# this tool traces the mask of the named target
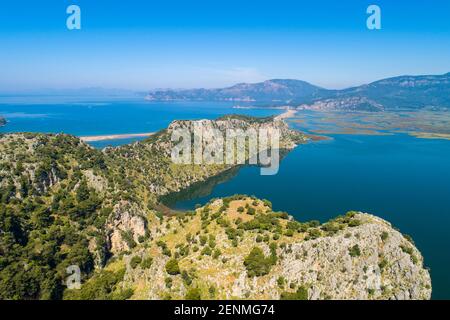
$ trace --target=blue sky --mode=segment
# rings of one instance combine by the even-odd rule
[[[369,82],[386,77],[404,74],[437,74],[450,72],[450,1],[358,0],[337,1],[329,0],[302,1],[196,0],[129,0],[125,1],[89,0],[54,0],[24,1],[4,1],[0,6],[0,91],[16,91],[49,88],[74,88],[94,86],[140,90],[163,88],[221,87],[240,82],[255,82],[273,78],[296,78],[329,88],[340,88]],[[66,7],[71,4],[79,5],[82,12],[82,30],[69,31],[66,27]],[[369,4],[378,4],[382,11],[382,30],[367,30],[366,25],[366,10]]]

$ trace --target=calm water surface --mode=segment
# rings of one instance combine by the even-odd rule
[[[75,101],[71,98],[64,97],[56,98],[48,97],[44,99],[39,97],[33,98],[0,98],[0,114],[8,120],[7,126],[0,128],[0,133],[28,131],[26,132],[66,133],[81,136],[140,133],[154,132],[167,127],[170,122],[177,119],[214,119],[223,115],[233,113],[260,116],[265,116],[282,113],[280,110],[238,109],[231,108],[237,103],[229,102],[147,102],[141,98],[125,100],[81,100]],[[92,145],[99,147],[129,143],[140,139],[134,138],[93,142]]]
[[[195,199],[176,202],[175,207],[181,209],[192,209],[196,203],[204,204],[212,198],[226,196],[238,193],[253,195],[271,200],[275,210],[287,211],[301,221],[317,219],[323,222],[352,209],[371,213],[383,217],[404,233],[411,235],[425,258],[425,265],[431,269],[434,299],[450,298],[450,277],[448,271],[450,261],[450,141],[418,139],[404,135],[382,136],[358,136],[336,135],[333,140],[304,145],[295,149],[282,161],[279,173],[274,176],[261,176],[257,167],[243,167],[237,175],[227,182],[217,185],[210,195]]]

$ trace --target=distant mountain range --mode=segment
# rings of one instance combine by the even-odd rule
[[[304,109],[323,110],[353,110],[376,111],[395,109],[450,108],[450,73],[441,75],[402,76],[380,80],[369,84],[341,90],[328,90],[300,80],[280,79],[275,79],[253,84],[243,83],[226,88],[214,89],[166,90],[153,90],[146,96],[147,100],[167,101],[172,100],[209,101],[227,101],[263,103],[267,106],[286,105]]]
[[[124,89],[113,88],[93,87],[84,87],[86,88],[64,89],[59,89],[49,88],[43,89],[8,91],[4,92],[0,91],[0,97],[6,97],[10,96],[15,97],[46,96],[55,97],[59,96],[68,97],[88,97],[86,98],[97,97],[103,98],[108,97],[118,98],[125,97],[123,98],[136,97],[143,97],[148,93],[144,92],[138,92],[130,90]]]

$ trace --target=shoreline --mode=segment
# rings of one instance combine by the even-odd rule
[[[298,110],[294,109],[285,109],[287,110],[283,113],[275,117],[274,120],[278,120],[278,121],[294,117]]]
[[[154,134],[154,132],[150,132],[152,133],[147,133],[127,134],[115,134],[107,135],[87,136],[82,136],[78,138],[84,142],[92,142],[109,140],[113,140],[126,139],[140,137],[148,137]]]
[[[148,137],[154,134],[154,132],[151,132],[147,133],[125,134],[95,135],[97,136],[81,136],[78,138],[84,142],[94,142],[112,140],[116,140],[133,138],[144,137]],[[296,114],[297,110],[293,109],[288,109],[283,113],[279,115],[274,118],[275,120],[280,121],[286,119],[291,118]]]

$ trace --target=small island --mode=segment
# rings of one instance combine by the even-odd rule
[[[4,117],[0,116],[0,127],[3,126],[7,125],[6,124],[6,119]]]

